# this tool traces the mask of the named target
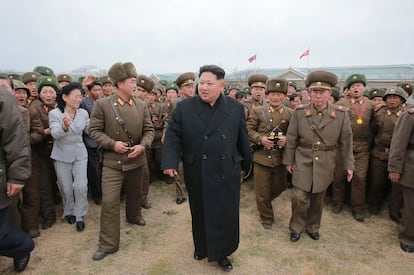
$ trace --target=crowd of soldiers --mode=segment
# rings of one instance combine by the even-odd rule
[[[389,159],[391,144],[400,142],[393,139],[396,122],[405,112],[411,114],[410,105],[414,103],[412,83],[402,83],[390,89],[375,88],[366,91],[367,80],[363,74],[353,74],[347,78],[345,88],[332,87],[329,103],[337,107],[329,110],[329,117],[336,118],[342,111],[347,113],[352,131],[352,149],[355,169],[348,185],[347,164],[340,153],[336,154],[334,176],[328,193],[332,196],[332,213],[339,214],[346,203],[350,205],[354,219],[362,223],[368,213],[378,215],[387,200],[389,217],[399,225],[405,219],[402,210],[406,211],[406,197],[396,175],[403,172],[400,168],[393,170],[394,163]],[[296,110],[303,110],[305,116],[309,116],[312,99],[309,87],[298,87],[295,82],[280,78],[270,78],[262,74],[253,74],[247,79],[248,87],[243,87],[238,83],[233,83],[226,88],[224,94],[237,100],[244,105],[248,132],[254,157],[254,163],[250,173],[243,178],[254,177],[257,207],[263,228],[271,230],[274,218],[272,201],[286,189],[292,186],[292,177],[285,166],[293,163],[284,163],[284,155],[287,144],[289,123]],[[11,223],[26,232],[33,238],[40,236],[40,226],[44,231],[56,222],[56,204],[61,200],[56,183],[56,175],[50,155],[53,145],[49,124],[48,113],[56,107],[56,94],[66,85],[74,80],[69,74],[55,75],[53,69],[39,65],[33,71],[18,75],[0,75],[0,85],[14,94],[25,123],[32,150],[32,175],[23,189],[21,196],[15,198],[11,207]],[[140,203],[141,207],[147,209],[151,208],[148,194],[150,183],[155,180],[162,180],[175,185],[177,205],[186,202],[186,193],[181,164],[177,177],[171,178],[164,175],[160,169],[162,148],[168,121],[174,110],[177,102],[196,95],[197,87],[194,72],[182,73],[173,83],[163,80],[156,81],[144,75],[138,75],[134,97],[146,102],[155,133],[152,145],[145,150],[146,157]],[[89,75],[79,79],[84,95],[81,105],[91,116],[95,102],[99,99],[116,93],[116,88],[108,76],[98,77]],[[100,146],[85,133],[84,140],[88,153],[88,183],[90,195],[95,204],[102,205]],[[405,251],[414,252],[414,233],[405,231],[414,229],[405,223],[400,234],[401,246]],[[320,141],[298,146],[315,151],[334,151],[339,149],[325,144],[317,132],[312,132]],[[313,229],[307,229],[310,237],[317,240],[321,211],[318,207],[319,219]],[[295,230],[295,222],[291,221],[291,241],[298,241],[301,232]],[[414,144],[410,143],[406,150],[413,150]],[[405,160],[397,157],[399,163]],[[143,218],[139,223],[145,225]],[[408,237],[404,239],[404,231]]]

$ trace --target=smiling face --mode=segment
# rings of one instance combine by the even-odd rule
[[[54,88],[50,86],[43,86],[39,94],[40,99],[47,105],[51,105],[55,103],[56,101],[56,92]]]
[[[75,89],[69,92],[71,93],[68,94],[64,94],[63,93],[62,98],[65,102],[67,107],[71,109],[75,109],[79,108],[82,98],[82,94],[80,90],[81,89]]]

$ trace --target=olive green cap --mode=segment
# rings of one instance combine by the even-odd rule
[[[385,93],[385,89],[379,88],[373,88],[369,90],[368,98],[371,99],[372,99],[376,97],[381,97],[381,98],[383,97]]]
[[[246,93],[247,94],[251,94],[251,87],[247,86],[245,87],[243,87],[242,91]]]
[[[168,85],[167,83],[166,90],[166,91],[170,90],[174,90],[178,93],[179,88],[177,84],[175,83],[169,83]]]
[[[29,89],[22,81],[14,79],[12,80],[13,82],[13,86],[15,90],[18,89],[25,89],[28,93],[29,91]]]
[[[138,86],[144,89],[148,92],[151,92],[154,88],[155,84],[153,80],[150,78],[144,75],[138,75],[137,80],[137,86]]]
[[[351,74],[346,80],[346,87],[349,89],[353,84],[358,83],[362,83],[365,87],[366,85],[366,78],[364,74]]]
[[[335,88],[332,88],[331,92],[331,96],[336,100],[334,101],[338,101],[340,97],[340,94],[339,89],[338,89],[334,87]]]
[[[309,90],[316,89],[324,89],[328,90],[332,91],[331,90],[333,86],[334,88],[338,81],[338,79],[336,75],[330,72],[324,71],[313,71],[308,74],[305,81],[306,87],[310,88],[309,89]]]
[[[50,86],[54,88],[56,92],[57,90],[58,92],[58,83],[56,79],[56,78],[49,76],[42,76],[37,80],[36,85],[37,91],[39,91],[40,92],[43,87],[46,86]]]
[[[110,76],[101,76],[100,79],[100,83],[101,81],[102,85],[109,83],[112,84],[112,82],[110,78],[108,77]]]
[[[27,72],[22,75],[22,81],[25,85],[26,84],[29,82],[34,82],[32,81],[36,82],[39,77],[41,77],[41,74],[40,74],[36,72]]]
[[[178,76],[175,82],[178,86],[180,88],[183,86],[190,85],[194,85],[195,79],[195,74],[191,72],[187,72]]]
[[[288,86],[289,86],[288,82],[285,78],[275,77],[276,78],[271,78],[267,80],[266,85],[266,93],[278,92],[279,93],[287,94]]]
[[[33,71],[38,73],[42,75],[43,76],[48,76],[55,77],[54,71],[50,68],[45,66],[38,66],[34,68]]]
[[[409,94],[407,95],[411,95],[413,91],[413,85],[409,83],[405,82],[402,82],[397,85],[397,86],[403,88],[401,89],[405,89],[403,90]]]
[[[241,91],[241,85],[238,83],[231,83],[228,88],[228,91],[232,91],[230,90],[234,89],[238,91]]]
[[[291,80],[288,81],[289,86],[291,86],[295,88],[295,90],[298,88],[297,83],[295,81]]]
[[[169,83],[169,81],[165,80],[160,80],[157,82],[165,87],[167,87],[167,86]]]
[[[14,73],[10,73],[12,74],[8,74],[8,77],[12,80],[20,80],[20,81],[22,80],[21,75]]]
[[[387,96],[391,95],[395,95],[400,97],[402,99],[402,103],[405,103],[406,101],[406,92],[400,87],[395,87],[388,89],[385,93],[383,97],[383,100],[386,101]]]
[[[72,77],[70,75],[66,74],[59,74],[57,77],[57,79],[58,83],[66,81],[67,82],[72,82]]]
[[[248,84],[251,88],[255,87],[259,87],[266,88],[266,81],[268,80],[268,76],[267,76],[263,74],[253,74],[248,77]]]

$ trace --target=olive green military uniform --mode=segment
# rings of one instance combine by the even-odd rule
[[[286,107],[281,104],[277,107],[274,107],[269,104],[262,106],[253,107],[247,122],[247,127],[250,141],[258,146],[254,152],[254,179],[256,195],[256,201],[261,220],[264,226],[271,225],[274,220],[274,212],[272,206],[272,200],[285,190],[287,185],[286,178],[286,170],[282,162],[283,148],[279,148],[276,144],[278,137],[285,136],[288,128],[290,118],[293,113],[292,109]],[[287,90],[287,80],[279,78],[273,78],[268,80],[267,89],[267,93],[273,92],[277,92],[285,94]],[[264,136],[274,140],[275,144],[273,148],[269,150],[264,148],[260,141]]]
[[[292,183],[294,187],[292,191],[292,214],[289,225],[292,234],[300,234],[305,228],[308,233],[317,233],[320,227],[322,211],[322,205],[326,189],[332,181],[338,147],[344,161],[345,170],[353,170],[352,141],[352,132],[345,108],[340,106],[332,105],[327,102],[327,107],[323,110],[317,110],[313,103],[298,106],[291,117],[287,133],[287,142],[283,158],[283,164],[292,166]],[[330,90],[337,82],[337,77],[333,74],[322,71],[316,71],[308,74],[306,82],[310,90],[315,89]]]
[[[108,97],[99,99],[95,103],[91,116],[89,128],[89,135],[96,143],[102,147],[103,151],[102,194],[101,220],[98,252],[115,252],[119,249],[120,235],[120,204],[119,199],[122,186],[124,187],[126,198],[126,218],[129,223],[136,223],[142,218],[141,209],[143,168],[146,163],[146,158],[144,153],[140,154],[137,158],[128,158],[128,153],[120,154],[114,151],[115,142],[118,141],[130,142],[128,136],[118,122],[111,104],[118,109],[119,115],[124,122],[129,133],[132,137],[135,145],[139,144],[148,149],[154,136],[154,132],[147,105],[144,101],[133,98],[126,102],[119,98],[116,93]]]
[[[371,158],[370,169],[371,181],[368,189],[369,192],[367,200],[369,209],[372,214],[377,214],[381,209],[382,202],[384,197],[384,192],[389,182],[388,177],[388,156],[394,129],[396,122],[403,112],[403,107],[402,104],[396,108],[392,108],[385,106],[375,112],[375,127],[374,131],[375,135],[373,148],[371,152]],[[401,189],[398,183],[396,183],[391,185],[391,197],[388,205],[390,217],[395,220],[399,220],[401,216],[400,212],[403,206]],[[396,95],[401,97],[401,103],[405,103],[405,92],[400,88],[393,88],[386,92],[383,97],[384,101],[388,95]]]
[[[410,108],[400,116],[394,129],[393,136],[390,147],[388,167],[388,171],[401,174],[399,182],[403,193],[404,206],[402,214],[402,218],[399,227],[399,239],[402,244],[407,245],[414,249],[414,166],[414,108]]]
[[[351,203],[352,211],[359,214],[365,210],[366,183],[367,173],[369,165],[370,151],[372,136],[371,137],[374,116],[375,104],[366,97],[362,97],[359,101],[352,99],[348,101],[344,101],[341,105],[347,108],[349,117],[351,124],[353,136],[353,150],[355,161],[355,169],[354,176],[351,183]],[[345,186],[336,186],[334,181],[333,186],[333,204],[341,204],[344,202],[345,194]]]

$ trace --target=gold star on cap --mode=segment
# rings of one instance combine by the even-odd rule
[[[280,87],[280,83],[278,81],[276,84],[276,87]]]
[[[409,88],[411,86],[408,84],[407,83],[406,88]]]
[[[66,79],[67,77],[68,76],[64,75],[63,78]]]
[[[46,69],[46,72],[49,73],[49,71],[50,70]]]
[[[392,88],[391,87],[390,92],[394,92],[394,89]]]
[[[322,83],[320,82],[316,82],[316,85],[320,86]]]
[[[357,79],[357,76],[355,75],[354,74],[353,79]]]
[[[140,79],[140,83],[142,83],[142,84],[146,82],[142,79],[141,81]]]
[[[257,84],[264,85],[264,83],[262,82],[260,82]]]
[[[31,77],[34,78],[37,76],[34,74],[32,74]]]
[[[51,82],[53,80],[51,78],[47,78],[47,81]]]

